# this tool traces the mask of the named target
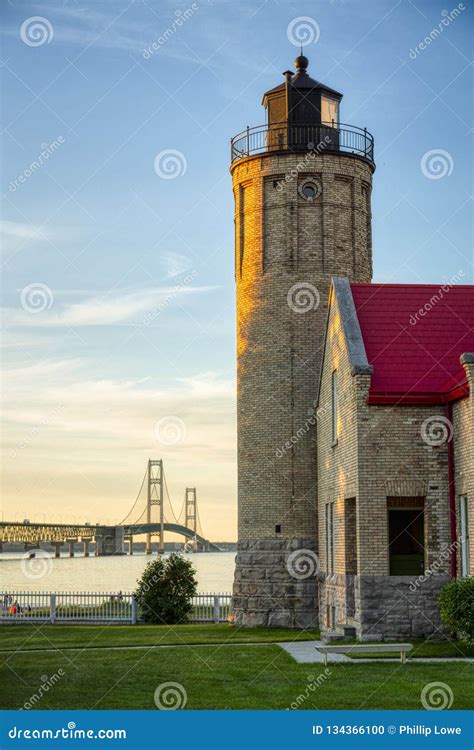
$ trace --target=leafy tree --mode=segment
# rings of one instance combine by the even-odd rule
[[[176,554],[172,554],[168,557],[160,556],[146,566],[135,593],[141,618],[148,623],[163,624],[175,624],[187,622],[192,609],[192,599],[197,591],[197,585],[196,572],[190,560]]]
[[[439,597],[440,605],[440,613],[443,624],[449,629],[451,633],[456,634],[463,640],[472,643],[474,639],[474,577],[466,577],[451,581],[443,587]]]

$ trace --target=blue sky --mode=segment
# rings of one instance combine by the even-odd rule
[[[134,499],[148,457],[163,457],[172,499],[180,507],[186,484],[198,485],[204,531],[214,538],[235,538],[236,515],[233,203],[229,171],[229,138],[247,125],[263,124],[262,93],[282,81],[297,52],[286,31],[295,18],[307,17],[309,74],[343,93],[341,121],[368,128],[374,135],[376,164],[373,200],[374,281],[441,283],[461,273],[464,283],[472,283],[471,180],[472,167],[471,70],[472,13],[468,2],[453,5],[435,1],[227,2],[212,0],[193,3],[111,0],[48,0],[38,3],[10,1],[2,3],[3,236],[4,376],[4,517],[120,519]],[[178,171],[173,180],[160,177],[160,167]],[[168,163],[158,156],[169,149],[177,152]]]

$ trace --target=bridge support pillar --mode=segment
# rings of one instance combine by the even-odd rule
[[[90,545],[90,539],[85,539],[83,540],[84,546],[84,557],[89,557],[90,553],[89,547]]]
[[[55,558],[60,558],[60,552],[62,544],[61,542],[54,542],[55,554]]]
[[[133,555],[133,536],[130,536],[128,540],[128,555]]]
[[[151,535],[147,535],[146,547],[145,551],[147,555],[151,555],[152,554]]]
[[[74,557],[74,548],[75,540],[68,540],[69,546],[69,557],[72,558]]]

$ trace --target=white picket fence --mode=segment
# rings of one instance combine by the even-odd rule
[[[33,622],[54,623],[80,623],[137,624],[140,620],[140,613],[134,593],[110,592],[101,593],[93,592],[25,592],[0,592],[0,623],[29,623]],[[230,616],[232,595],[228,593],[199,594],[192,598],[193,609],[189,619],[196,623],[213,623],[226,622]]]

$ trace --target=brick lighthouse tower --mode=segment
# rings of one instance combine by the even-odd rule
[[[247,129],[232,139],[231,170],[235,200],[235,272],[237,292],[238,429],[238,547],[234,587],[234,610],[236,624],[305,627],[318,625],[317,556],[317,511],[316,402],[331,276],[347,276],[351,281],[370,282],[372,270],[371,235],[371,186],[374,169],[372,136],[364,129],[339,123],[339,106],[343,95],[308,76],[308,59],[302,55],[295,60],[296,72],[286,71],[284,82],[263,96],[267,125]]]

